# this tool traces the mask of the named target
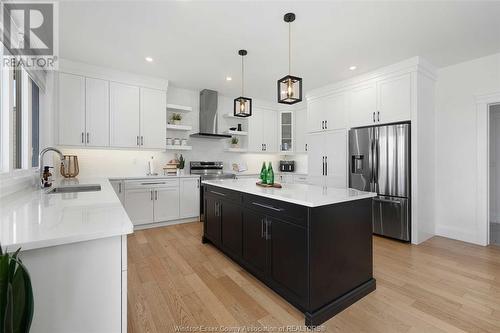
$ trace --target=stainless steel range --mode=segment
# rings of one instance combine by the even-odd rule
[[[190,164],[190,173],[193,174],[200,175],[201,181],[205,180],[224,179],[232,179],[236,178],[234,173],[224,173],[223,168],[223,162],[219,161],[191,161]],[[203,184],[201,184],[200,189],[200,214],[201,220],[204,220],[204,199],[203,195],[204,191]]]

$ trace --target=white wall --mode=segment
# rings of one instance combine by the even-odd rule
[[[500,151],[500,105],[495,105],[490,108],[490,146],[489,144],[490,152],[490,222],[496,223],[500,223]]]
[[[181,152],[186,159],[186,172],[189,172],[189,161],[197,160],[223,161],[226,171],[230,171],[232,163],[244,163],[248,168],[247,173],[259,173],[263,161],[272,162],[274,170],[278,170],[278,161],[286,158],[277,154],[269,154],[231,153],[223,151],[228,145],[228,139],[219,140],[202,138],[190,138],[189,134],[198,132],[199,124],[199,91],[178,88],[169,85],[167,103],[192,106],[194,111],[184,115],[182,123],[194,126],[193,130],[189,133],[169,131],[167,137],[188,138],[189,144],[193,146],[193,150]],[[80,177],[106,176],[144,176],[147,171],[147,163],[150,157],[153,156],[158,170],[170,160],[176,157],[176,151],[152,151],[128,150],[64,148],[62,153],[79,155]],[[242,130],[246,130],[246,120],[229,120],[222,117],[223,114],[232,113],[233,103],[233,98],[219,95],[218,111],[219,115],[219,133],[240,122],[244,125]],[[296,161],[296,172],[307,173],[307,154],[287,157]],[[273,105],[266,102],[254,100],[255,105],[271,107]],[[246,144],[243,140],[242,145]]]
[[[481,94],[500,91],[500,53],[443,68],[438,71],[438,79],[436,83],[436,170],[435,174],[436,204],[436,234],[443,236],[475,243],[479,243],[481,230],[479,221],[476,221],[476,175],[477,171],[476,126],[476,117],[475,94]]]

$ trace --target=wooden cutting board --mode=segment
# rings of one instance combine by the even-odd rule
[[[282,185],[278,183],[274,183],[273,185],[265,184],[260,181],[255,183],[257,184],[256,185],[263,187],[269,187],[278,188],[282,188]]]

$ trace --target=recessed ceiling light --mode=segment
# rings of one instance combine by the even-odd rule
[[[232,77],[230,76],[226,76],[226,81],[232,81]]]
[[[350,65],[349,70],[353,71],[357,69],[357,66],[351,66]]]
[[[153,62],[153,58],[151,57],[145,57],[145,60],[148,62]]]

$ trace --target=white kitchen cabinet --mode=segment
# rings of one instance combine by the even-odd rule
[[[139,87],[114,82],[110,82],[110,145],[114,147],[121,147],[125,148],[129,147],[140,148],[140,128],[139,124],[140,120],[140,91]]]
[[[85,144],[85,86],[85,78],[80,76],[63,73],[59,73],[59,80],[58,103],[58,118],[59,136],[58,140],[60,145],[84,146]]]
[[[86,125],[85,146],[104,147],[109,146],[109,82],[104,80],[89,78],[85,78],[85,121]]]
[[[269,109],[253,108],[252,116],[249,119],[248,148],[249,151],[256,152],[277,152],[277,132],[278,128],[277,123],[277,112]]]
[[[199,216],[200,214],[200,178],[180,178],[180,217],[185,218]]]
[[[279,138],[279,143],[278,150],[281,152],[290,152],[295,150],[294,136],[295,132],[294,125],[294,113],[291,111],[279,111],[279,126],[278,130]]]
[[[411,119],[412,98],[412,79],[411,72],[399,75],[386,77],[351,89],[349,95],[349,123],[350,127],[356,127],[374,125],[397,122],[406,121]]]
[[[122,204],[124,203],[125,193],[124,188],[124,184],[123,180],[110,180],[110,183],[112,186],[119,199]]]
[[[390,123],[410,120],[411,116],[412,98],[412,92],[411,73],[407,73],[405,74],[391,77],[377,82],[377,123]]]
[[[263,151],[263,130],[262,126],[263,116],[262,112],[258,109],[254,107],[253,109],[252,116],[248,117],[248,151],[256,152],[257,151]]]
[[[309,134],[308,151],[308,181],[313,184],[337,187],[347,187],[347,130],[343,129],[320,133]]]
[[[277,131],[277,112],[270,110],[263,110],[263,121],[262,126],[263,132],[263,136],[264,152],[278,152]]]
[[[307,111],[308,110],[304,109],[294,111],[294,151],[300,153],[307,152],[307,142],[306,138],[307,124]]]
[[[347,125],[346,117],[347,109],[347,97],[345,93],[337,93],[331,95],[320,97],[312,100],[308,102],[307,115],[308,132],[317,132],[345,128]]]
[[[154,222],[160,222],[172,220],[179,218],[179,202],[180,196],[178,183],[177,181],[175,186],[171,186],[159,187],[154,189]]]
[[[165,148],[166,142],[166,126],[167,122],[166,99],[166,92],[160,90],[144,88],[140,88],[140,135],[141,147],[152,149],[154,148],[159,149]]]
[[[134,225],[148,224],[153,222],[153,217],[154,195],[153,191],[149,186],[144,188],[130,188],[125,190],[125,203],[124,207],[130,219]]]
[[[362,126],[373,125],[376,121],[377,99],[377,87],[375,82],[370,82],[372,83],[362,85],[354,88],[349,93],[349,123],[350,127],[358,127]]]

